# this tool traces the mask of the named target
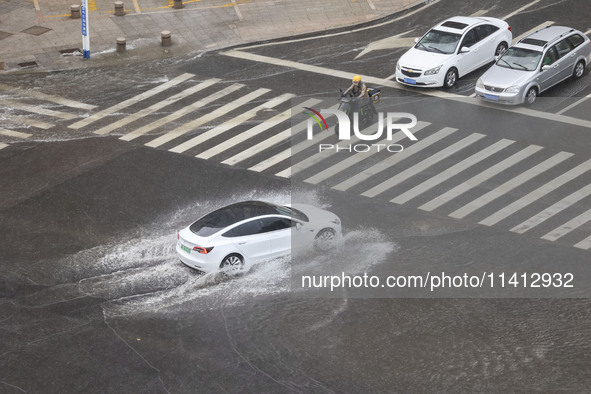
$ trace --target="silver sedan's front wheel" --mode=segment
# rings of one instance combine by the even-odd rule
[[[533,104],[535,101],[537,97],[537,89],[534,87],[530,87],[526,94],[526,98],[525,102],[529,105]]]

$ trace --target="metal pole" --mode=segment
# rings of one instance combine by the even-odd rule
[[[81,10],[82,28],[83,50],[83,59],[90,59],[90,48],[89,33],[88,10],[88,0],[81,0]]]

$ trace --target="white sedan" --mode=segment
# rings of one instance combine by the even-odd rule
[[[421,38],[416,40],[416,45],[406,52],[399,60],[396,66],[396,80],[403,84],[413,86],[450,88],[456,83],[457,79],[491,62],[507,49],[512,40],[511,27],[505,22],[496,18],[484,17],[453,17],[435,26]]]
[[[216,210],[204,216],[177,233],[176,251],[179,258],[187,266],[207,273],[223,269],[238,270],[248,265],[272,258],[286,255],[291,252],[292,241],[305,247],[315,247],[321,249],[326,249],[333,246],[335,241],[341,236],[341,223],[339,218],[331,212],[305,204],[295,204],[287,206],[260,201],[246,201],[229,205]]]

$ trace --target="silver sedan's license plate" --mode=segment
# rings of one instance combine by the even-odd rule
[[[190,254],[191,251],[190,248],[182,244],[180,246],[183,251],[185,251],[185,252]]]
[[[487,94],[485,94],[485,98],[489,100],[496,101],[500,100],[499,99],[499,96]]]
[[[404,82],[406,83],[415,85],[416,84],[416,80],[415,79],[405,78],[404,77]]]

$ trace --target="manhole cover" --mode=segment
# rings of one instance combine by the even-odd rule
[[[24,62],[16,64],[20,67],[35,67],[39,65],[34,61],[30,61],[28,62]]]
[[[28,34],[29,34],[38,36],[43,34],[51,30],[52,29],[41,26],[34,26],[21,31]]]
[[[0,31],[0,40],[1,40],[12,35],[12,33],[4,32],[5,31]]]
[[[59,50],[60,54],[65,55],[82,55],[82,51],[78,48],[72,48],[68,49],[65,49]]]

